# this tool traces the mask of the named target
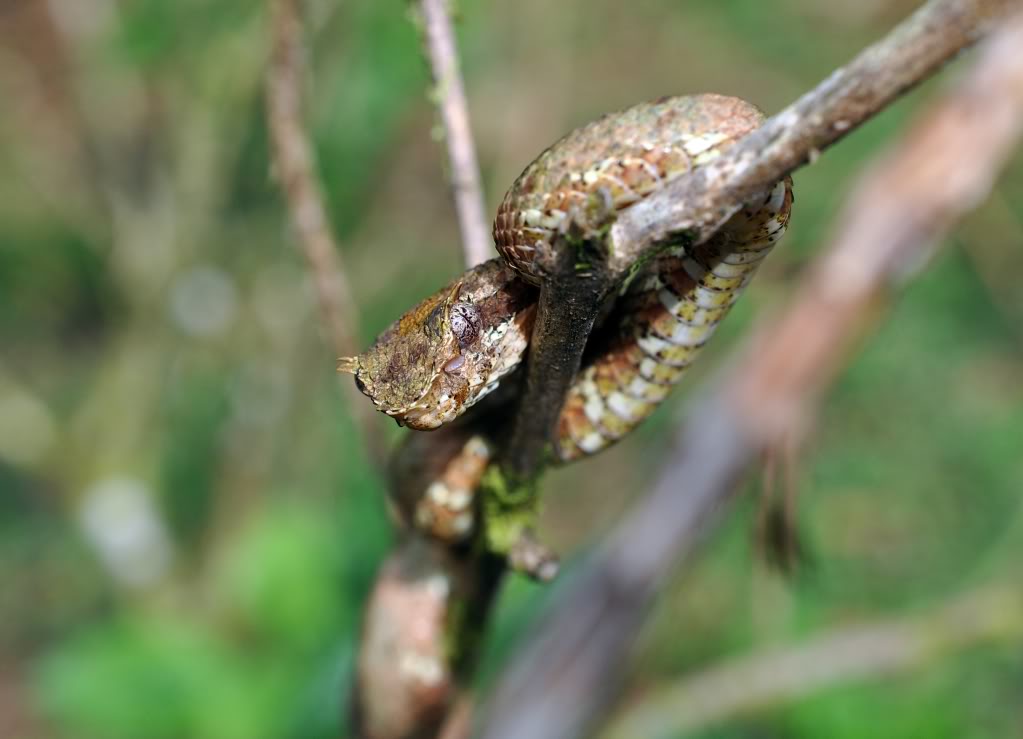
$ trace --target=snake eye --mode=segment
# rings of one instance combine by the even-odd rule
[[[450,321],[451,329],[461,347],[465,347],[476,341],[482,328],[482,319],[478,308],[470,303],[455,303],[450,310]]]

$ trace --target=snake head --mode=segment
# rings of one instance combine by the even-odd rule
[[[407,312],[379,336],[369,350],[359,356],[340,358],[337,371],[353,373],[359,390],[369,397],[379,410],[395,418],[399,424],[422,430],[432,429],[452,419],[462,411],[456,407],[465,401],[469,386],[463,371],[465,363],[461,350],[478,339],[480,329],[478,312],[470,302],[459,302],[460,280],[422,301]]]

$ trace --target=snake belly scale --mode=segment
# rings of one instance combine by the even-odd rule
[[[453,420],[494,389],[526,356],[543,275],[538,256],[557,247],[559,233],[571,224],[586,231],[600,226],[586,221],[628,208],[675,178],[707,163],[760,124],[764,117],[756,107],[737,98],[708,94],[660,99],[605,116],[568,134],[540,155],[515,181],[498,209],[494,225],[495,242],[502,257],[477,266],[403,315],[362,356],[340,359],[339,370],[355,373],[358,386],[380,410],[413,429],[431,429]],[[690,248],[666,246],[620,294],[601,331],[590,339],[581,369],[569,391],[559,421],[554,453],[561,462],[602,451],[647,418],[685,373],[787,227],[792,203],[791,180],[785,177],[754,202],[748,203],[705,242]]]

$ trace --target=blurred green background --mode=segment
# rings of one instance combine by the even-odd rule
[[[256,0],[2,0],[0,12],[0,737],[95,739],[344,737],[344,711],[362,602],[391,537],[381,480],[370,467],[341,396],[268,160],[261,81],[268,48],[265,7]],[[623,705],[648,690],[722,659],[872,618],[927,611],[979,586],[1022,588],[1023,529],[1023,159],[1016,157],[991,200],[971,216],[840,380],[802,456],[798,479],[805,564],[788,580],[758,564],[753,539],[756,481],[693,568],[668,587],[641,639]],[[789,0],[509,2],[459,1],[463,62],[490,212],[521,167],[561,134],[603,112],[662,95],[709,91],[740,95],[774,113],[888,29],[916,5],[904,0]],[[402,0],[311,1],[310,117],[331,210],[362,314],[360,334],[365,343],[405,308],[461,271],[456,229],[417,35]],[[759,311],[784,299],[800,270],[818,250],[857,170],[944,84],[939,80],[910,95],[796,176],[797,203],[791,232],[729,320],[689,383],[645,426],[607,454],[548,475],[543,533],[560,551],[579,554],[607,528],[653,475],[679,411]],[[835,688],[706,729],[702,737],[1023,737],[1021,641],[1009,641],[936,659],[921,670]],[[545,590],[514,579],[502,597],[483,672],[492,677],[545,598]],[[396,440],[400,431],[382,416],[378,423]]]

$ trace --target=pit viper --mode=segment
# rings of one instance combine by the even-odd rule
[[[508,191],[498,209],[492,232],[500,257],[478,265],[408,311],[378,337],[364,354],[339,359],[338,370],[354,374],[358,387],[383,412],[412,429],[429,430],[451,422],[492,391],[521,364],[527,353],[543,274],[538,257],[565,242],[558,237],[570,227],[597,234],[603,221],[655,192],[675,178],[709,162],[762,123],[763,115],[754,105],[734,97],[706,94],[664,98],[612,113],[568,133],[529,164]],[[698,245],[669,244],[621,289],[600,330],[590,337],[580,370],[565,399],[553,443],[556,460],[565,462],[602,451],[647,418],[686,372],[788,226],[793,199],[791,179],[786,177],[734,214],[713,236]],[[434,483],[419,523],[451,538],[470,529],[471,476],[464,471],[482,469],[490,452],[485,439],[474,437]]]

